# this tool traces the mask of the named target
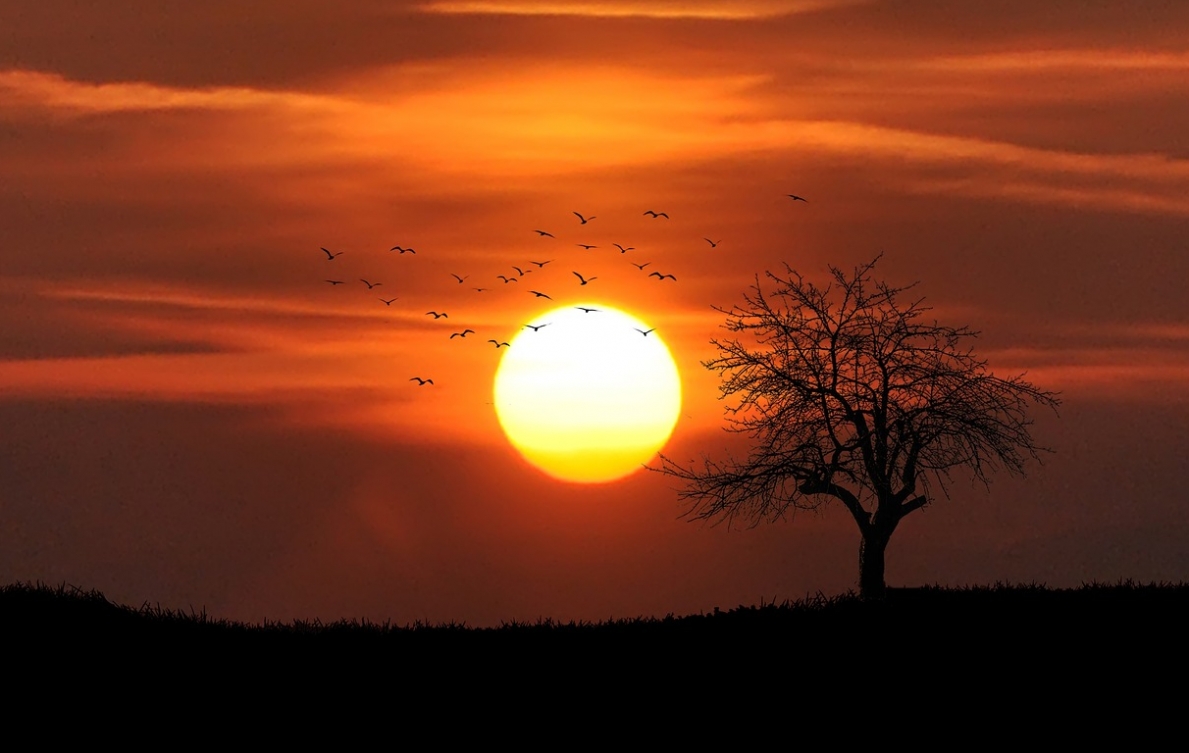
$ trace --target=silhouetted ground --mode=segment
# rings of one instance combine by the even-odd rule
[[[760,733],[789,723],[871,735],[902,727],[938,736],[933,721],[974,725],[963,736],[1042,729],[1064,736],[1109,727],[1120,732],[1143,713],[1142,732],[1166,727],[1181,716],[1152,713],[1172,701],[1164,687],[1180,687],[1188,669],[1189,584],[1117,584],[1058,591],[1038,586],[892,589],[884,603],[865,603],[850,595],[721,610],[704,614],[585,623],[534,622],[475,629],[456,624],[395,627],[352,621],[250,625],[146,606],[139,609],[113,604],[97,591],[18,584],[0,588],[0,641],[8,656],[3,669],[11,719],[50,708],[99,718],[168,719],[165,728],[192,730],[246,725],[267,735],[277,728],[300,737],[306,725],[335,728],[346,719],[387,733],[435,721],[437,739],[530,740],[556,746],[556,729],[609,737],[646,728],[648,741],[667,745],[675,732],[703,743],[708,734],[734,746],[758,746]]]
[[[788,726],[841,738],[899,733],[952,743],[996,736],[1050,734],[1069,739],[1100,736],[1106,728],[1141,743],[1182,716],[1158,711],[1176,698],[1188,668],[1189,584],[1118,584],[1058,590],[1035,586],[893,589],[884,603],[866,603],[849,596],[719,610],[705,614],[586,623],[533,622],[478,629],[457,625],[390,626],[355,622],[248,625],[147,606],[137,609],[111,603],[97,591],[16,584],[0,588],[0,624],[10,724],[47,709],[62,717],[62,729],[78,728],[77,713],[103,720],[162,720],[163,728],[189,732],[230,727],[301,737],[307,729],[367,729],[397,736],[422,728],[438,740],[541,742],[552,747],[594,737],[638,740],[671,746],[672,735],[751,748]],[[83,727],[86,740],[105,733]]]
[[[1119,653],[1123,637],[1142,637],[1145,645],[1165,636],[1189,641],[1189,583],[1140,585],[1129,582],[1111,585],[1092,584],[1076,589],[1049,589],[1039,585],[956,588],[892,588],[884,602],[864,602],[851,595],[740,607],[695,615],[564,623],[547,620],[474,629],[462,624],[396,626],[357,621],[247,624],[146,605],[138,609],[111,603],[99,592],[72,587],[17,584],[0,587],[0,623],[8,640],[157,647],[156,651],[181,651],[201,646],[306,651],[359,648],[393,650],[501,651],[509,648],[569,651],[635,644],[636,648],[689,644],[754,646],[777,645],[784,651],[818,651],[834,645],[849,651],[881,652],[875,647],[899,640],[902,653],[914,647],[924,655],[947,645],[965,646],[967,653],[1008,648],[1033,653],[1094,639],[1103,653]]]

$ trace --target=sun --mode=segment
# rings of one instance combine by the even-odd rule
[[[544,313],[514,338],[504,352],[494,379],[494,401],[498,419],[507,437],[528,462],[557,479],[580,482],[608,482],[628,475],[637,470],[665,445],[676,424],[681,404],[681,386],[678,368],[661,337],[641,320],[604,304],[593,302],[558,308]]]

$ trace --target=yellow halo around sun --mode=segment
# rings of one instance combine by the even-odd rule
[[[494,393],[497,416],[507,437],[527,461],[549,475],[566,481],[603,482],[619,479],[638,469],[663,447],[674,429],[681,407],[681,384],[677,366],[662,339],[643,322],[619,310],[597,303],[580,303],[580,307],[597,309],[588,313],[575,306],[560,307],[543,314],[520,332],[505,350],[495,376]]]

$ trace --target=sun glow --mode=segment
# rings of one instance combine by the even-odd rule
[[[596,310],[587,312],[570,305],[543,314],[511,341],[496,373],[494,388],[496,412],[505,434],[527,461],[557,479],[584,482],[604,482],[621,478],[638,469],[662,448],[675,427],[681,404],[681,382],[676,365],[665,343],[640,320],[601,303],[582,303],[578,306]]]

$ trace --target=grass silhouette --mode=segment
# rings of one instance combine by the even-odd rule
[[[112,603],[99,591],[68,585],[17,583],[0,587],[0,618],[8,635],[138,637],[256,641],[307,641],[311,642],[452,640],[457,642],[562,639],[586,640],[606,636],[627,637],[785,634],[805,630],[840,636],[881,630],[888,633],[909,633],[924,628],[936,633],[941,626],[981,633],[996,632],[1001,640],[1009,638],[1011,625],[1029,626],[1033,634],[1044,634],[1060,627],[1097,625],[1106,620],[1122,630],[1139,623],[1184,625],[1189,614],[1189,583],[1140,583],[1121,581],[1114,584],[1089,583],[1074,589],[1050,589],[1042,584],[948,587],[890,588],[884,601],[863,601],[853,593],[765,603],[684,616],[621,618],[597,622],[540,620],[507,622],[495,627],[470,627],[463,623],[414,623],[401,626],[359,620],[244,623],[211,617],[206,611],[182,611],[146,604],[138,608]]]
[[[907,709],[969,709],[1007,703],[1018,709],[1047,708],[1054,698],[1080,699],[1085,708],[1140,703],[1154,671],[1180,679],[1189,665],[1184,636],[1189,625],[1189,584],[1123,582],[1054,590],[1038,584],[890,589],[884,602],[863,601],[853,594],[764,603],[691,615],[565,622],[547,619],[474,628],[461,623],[396,625],[359,620],[244,623],[146,604],[136,608],[112,603],[102,593],[66,585],[18,584],[0,587],[0,639],[12,658],[5,680],[31,698],[59,698],[65,688],[81,688],[85,704],[106,696],[113,681],[132,682],[132,694],[146,703],[210,709],[236,703],[251,709],[262,698],[285,699],[308,708],[356,710],[357,704],[412,711],[511,709],[512,717],[535,705],[575,719],[596,708],[614,714],[630,708],[635,717],[663,725],[655,709],[660,699],[679,700],[691,709],[720,706],[778,718],[794,706],[803,717],[873,686],[898,693]]]

